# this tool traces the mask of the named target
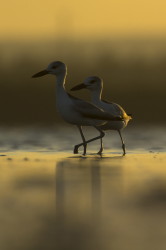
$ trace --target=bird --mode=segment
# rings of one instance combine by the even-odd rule
[[[49,64],[45,69],[33,75],[32,78],[41,77],[48,74],[54,75],[56,78],[56,104],[57,110],[65,121],[78,127],[83,142],[79,144],[75,145],[73,153],[77,154],[80,146],[84,147],[83,155],[86,155],[87,144],[95,140],[103,138],[105,134],[98,126],[105,124],[107,120],[122,120],[121,116],[115,116],[109,113],[104,111],[93,104],[77,98],[73,96],[66,92],[65,88],[65,84],[67,73],[67,68],[66,64],[60,61],[54,61]],[[100,134],[100,135],[87,141],[86,141],[82,130],[82,126],[93,126]]]
[[[107,123],[98,126],[103,131],[111,130],[115,130],[118,131],[122,143],[123,155],[127,154],[126,153],[126,149],[124,141],[122,137],[122,135],[121,130],[127,126],[128,122],[132,119],[132,115],[131,114],[127,114],[123,108],[118,104],[104,100],[102,98],[103,85],[103,81],[100,77],[96,76],[91,76],[86,78],[83,82],[84,83],[79,84],[72,88],[71,87],[71,91],[76,91],[84,88],[89,90],[91,93],[91,102],[98,107],[114,116],[119,116],[123,118],[123,120],[119,121],[107,121]],[[101,146],[99,151],[98,154],[101,154],[103,150],[103,146],[102,139],[101,137]]]

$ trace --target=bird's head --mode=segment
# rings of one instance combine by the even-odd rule
[[[102,79],[96,76],[91,76],[87,78],[86,78],[81,84],[77,85],[71,89],[71,91],[75,91],[85,88],[91,91],[100,90],[101,90],[103,86],[103,82]]]
[[[63,74],[65,74],[67,70],[66,66],[63,62],[57,61],[50,63],[47,67],[47,68],[37,73],[32,76],[34,78],[43,76],[47,74],[51,74],[57,76]]]

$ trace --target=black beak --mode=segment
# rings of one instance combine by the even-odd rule
[[[48,72],[50,71],[44,70],[41,71],[33,75],[32,78],[35,78],[43,76],[50,73]]]
[[[79,90],[87,87],[84,83],[80,83],[82,84],[79,84],[69,90],[74,91]]]

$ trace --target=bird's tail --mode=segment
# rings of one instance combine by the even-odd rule
[[[129,120],[133,119],[133,115],[131,114],[127,114],[129,118]]]

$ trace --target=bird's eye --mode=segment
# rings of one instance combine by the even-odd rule
[[[58,68],[57,67],[56,65],[51,67],[54,69]]]
[[[90,83],[95,83],[95,80],[91,80]]]

